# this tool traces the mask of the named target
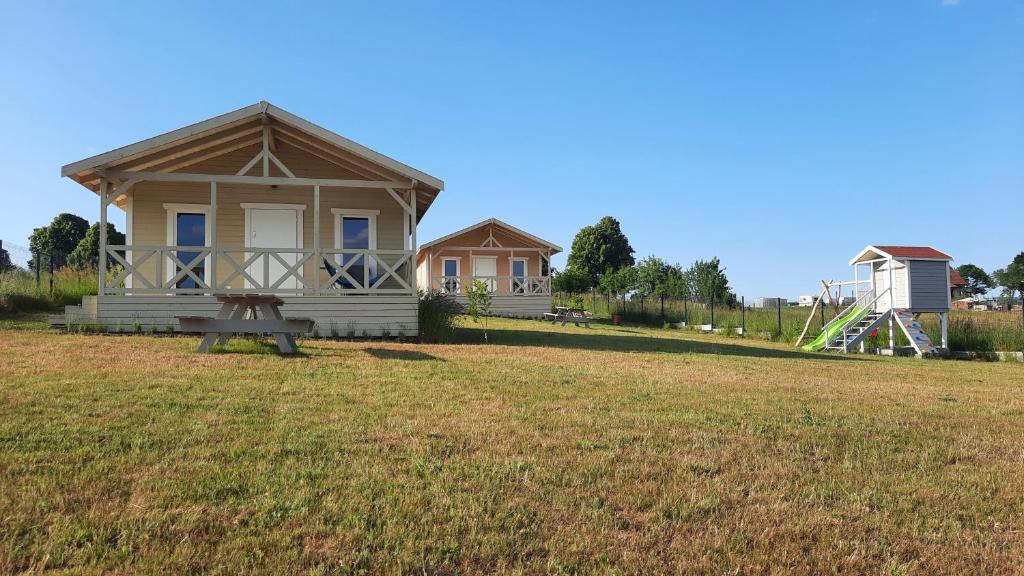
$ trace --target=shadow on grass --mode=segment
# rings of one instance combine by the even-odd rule
[[[444,361],[443,359],[427,353],[411,350],[400,350],[380,348],[368,348],[363,350],[368,354],[379,359],[414,361]]]
[[[278,356],[282,358],[307,358],[309,355],[302,351],[301,347],[297,347],[296,352],[291,354],[281,354],[276,344],[268,341],[245,338],[238,338],[230,340],[226,345],[215,344],[209,349],[209,353],[216,354],[237,354],[260,355],[271,355]]]
[[[843,361],[855,361],[864,359],[837,354],[809,353],[796,350],[788,350],[739,344],[688,339],[664,338],[653,336],[624,336],[608,334],[606,330],[591,330],[583,332],[557,332],[514,329],[489,330],[489,343],[495,345],[518,346],[533,346],[585,350],[628,352],[653,352],[745,356],[749,357]],[[464,327],[456,331],[455,344],[484,344],[483,329]]]

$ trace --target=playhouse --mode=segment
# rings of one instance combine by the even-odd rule
[[[865,338],[887,322],[889,329],[888,351],[895,350],[895,331],[897,327],[906,335],[917,355],[933,354],[948,347],[948,313],[951,308],[951,256],[931,247],[870,245],[860,251],[849,263],[853,267],[854,281],[826,283],[812,310],[798,344],[802,341],[819,305],[823,305],[825,299],[832,299],[833,289],[840,293],[847,287],[853,290],[854,302],[836,315],[834,319],[826,324],[817,338],[802,348],[806,350],[836,350],[846,353],[858,347],[863,351]],[[921,314],[937,313],[940,323],[941,341],[938,348],[923,330],[919,321]]]

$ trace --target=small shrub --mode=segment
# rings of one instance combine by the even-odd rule
[[[485,342],[488,342],[487,325],[487,318],[491,312],[491,308],[492,298],[489,285],[485,282],[481,280],[475,280],[472,284],[465,287],[468,303],[467,312],[472,318],[474,323],[483,322],[484,338]]]
[[[463,311],[462,307],[452,295],[438,291],[431,291],[426,293],[420,292],[418,315],[420,341],[427,343],[440,343],[450,341],[454,333],[458,317]]]

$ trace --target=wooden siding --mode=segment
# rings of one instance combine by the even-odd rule
[[[313,189],[219,184],[217,188],[217,241],[220,246],[241,247],[245,242],[245,210],[241,207],[241,203],[266,203],[297,204],[306,206],[303,215],[303,247],[311,250],[313,246]],[[331,209],[368,209],[381,211],[377,218],[377,249],[400,250],[404,248],[404,232],[403,211],[386,191],[378,189],[344,189],[321,187],[320,232],[321,247],[326,250],[335,248],[335,217]],[[167,211],[163,204],[195,204],[210,205],[210,185],[198,183],[143,182],[136,185],[133,191],[132,214],[133,246],[167,245]],[[230,265],[222,259],[217,264],[218,282],[223,282],[232,272]],[[147,278],[155,278],[156,262],[152,258],[139,268]],[[310,261],[304,267],[305,277],[311,277],[320,266]],[[245,283],[237,276],[232,282],[230,288],[243,288]],[[382,287],[393,288],[401,287],[390,278]],[[232,254],[236,261],[241,261],[241,254]]]
[[[414,296],[348,296],[342,297],[284,296],[281,311],[286,318],[311,318],[315,323],[314,329],[319,336],[349,336],[351,332],[356,336],[380,336],[386,332],[392,335],[415,336],[418,332],[418,299]],[[119,326],[125,331],[132,331],[136,323],[144,331],[165,331],[169,326],[175,331],[180,331],[176,316],[215,316],[222,306],[211,296],[105,296],[86,298],[83,302],[83,311],[76,321],[103,324],[112,329]]]
[[[912,260],[909,263],[911,299],[911,309],[917,311],[944,311],[949,310],[948,263],[944,261]]]
[[[417,278],[418,286],[423,289],[427,289],[427,259],[430,258],[430,276],[436,278],[443,275],[443,258],[460,258],[460,275],[465,286],[472,281],[473,270],[470,250],[455,250],[450,247],[458,247],[462,248],[473,247],[472,256],[496,256],[497,277],[507,277],[511,275],[511,257],[527,259],[527,276],[540,276],[541,256],[535,248],[539,248],[547,252],[547,247],[510,234],[497,225],[472,230],[434,246],[425,249],[418,259]],[[493,236],[503,248],[476,248],[488,239],[490,229],[493,229]],[[509,252],[510,248],[519,248],[522,250]]]
[[[906,283],[906,275],[907,269],[905,263],[895,260],[892,273],[893,287],[892,295],[893,297],[893,307],[898,308],[905,308],[909,305],[907,304]],[[886,289],[889,285],[890,280],[888,266],[888,262],[879,262],[874,265],[874,275],[876,292],[880,293]]]

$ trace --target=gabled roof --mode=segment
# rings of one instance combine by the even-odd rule
[[[908,246],[891,246],[871,245],[865,248],[852,259],[849,264],[852,265],[859,262],[864,262],[881,258],[891,258],[925,260],[941,260],[948,261],[954,259],[949,255],[944,253],[932,247]]]
[[[338,149],[393,173],[418,182],[435,191],[443,190],[444,184],[442,180],[418,170],[290,113],[265,101],[255,104],[107,152],[65,165],[61,170],[62,176],[70,177],[90,189],[97,189],[92,183],[98,179],[97,171],[108,168],[119,168],[124,164],[131,171],[131,162],[164,151],[180,157],[189,154],[188,143],[196,143],[196,149],[210,149],[215,153],[220,145],[228,146],[227,138],[210,139],[215,135],[225,134],[229,136],[248,137],[260,119],[266,123],[273,120]]]
[[[552,254],[563,251],[561,247],[553,243],[528,233],[522,230],[495,218],[490,218],[436,239],[421,245],[420,250],[431,247],[444,242],[471,231],[490,225],[497,226],[511,233],[547,247],[552,250]]]

